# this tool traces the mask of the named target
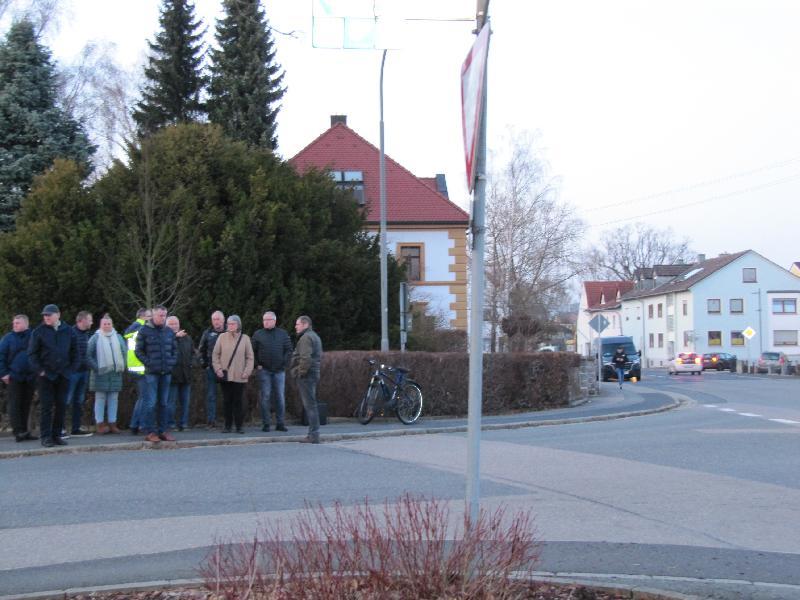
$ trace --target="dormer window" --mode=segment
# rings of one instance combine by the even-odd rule
[[[346,170],[344,171],[330,171],[329,175],[339,188],[349,190],[352,194],[359,206],[365,206],[365,200],[363,172],[354,170]]]

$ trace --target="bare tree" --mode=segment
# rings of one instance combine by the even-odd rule
[[[693,255],[689,247],[690,242],[688,238],[678,239],[671,229],[658,229],[640,222],[605,231],[602,235],[600,245],[589,250],[584,271],[586,275],[598,279],[633,280],[636,269],[651,267],[655,265],[672,264],[689,262]]]
[[[527,322],[522,326],[512,325],[522,317],[541,321],[549,319],[569,279],[579,271],[582,265],[575,259],[574,252],[585,230],[583,222],[574,215],[573,209],[558,199],[558,182],[548,175],[547,165],[535,149],[535,138],[529,133],[512,133],[508,145],[508,156],[496,161],[500,166],[490,172],[489,189],[487,205],[486,315],[490,328],[491,350],[496,351],[500,328],[505,318],[509,329],[518,332],[544,332],[547,328]]]
[[[33,23],[36,34],[40,36],[47,31],[57,29],[60,20],[67,8],[68,3],[63,0],[0,0],[0,19],[4,17],[7,13],[11,13],[15,19],[24,17]]]
[[[135,125],[131,116],[131,108],[136,92],[137,76],[122,69],[114,60],[115,44],[88,42],[84,47],[76,63],[62,68],[60,72],[62,107],[70,114],[85,124],[92,141],[98,148],[95,158],[98,174],[124,151],[135,138]]]

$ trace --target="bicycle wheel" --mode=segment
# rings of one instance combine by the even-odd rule
[[[417,421],[421,414],[423,402],[422,393],[420,387],[414,382],[408,381],[404,384],[402,389],[398,391],[396,413],[399,420],[405,424],[411,424]]]
[[[371,421],[375,415],[375,409],[380,391],[378,384],[371,384],[368,388],[357,409],[356,416],[359,422],[365,425]]]

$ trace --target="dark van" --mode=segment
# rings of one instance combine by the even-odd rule
[[[603,337],[599,339],[601,345],[602,353],[601,360],[602,368],[601,372],[603,381],[616,380],[616,373],[615,366],[612,361],[613,356],[619,346],[623,347],[628,359],[625,365],[625,380],[635,376],[640,381],[642,377],[641,372],[641,361],[639,352],[636,349],[632,337],[628,336],[614,336],[612,337]],[[597,342],[595,341],[593,345],[595,356],[597,352]]]

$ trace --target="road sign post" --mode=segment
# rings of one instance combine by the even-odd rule
[[[600,384],[602,380],[602,349],[600,341],[600,333],[609,326],[609,322],[602,314],[598,314],[589,321],[589,325],[596,333],[596,348],[597,350],[596,355],[597,365],[598,387],[598,395],[600,388]]]

